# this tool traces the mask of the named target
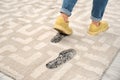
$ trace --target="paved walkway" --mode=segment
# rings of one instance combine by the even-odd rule
[[[100,36],[92,37],[87,34],[87,30],[90,22],[89,16],[90,18],[90,12],[91,8],[92,0],[88,1],[89,0],[79,0],[75,8],[74,9],[73,14],[70,19],[70,25],[73,29],[74,33],[73,35],[62,40],[60,43],[56,44],[52,44],[51,45],[50,40],[56,33],[57,32],[52,29],[55,19],[59,13],[61,2],[60,0],[52,0],[54,1],[46,0],[41,1],[39,0],[0,0],[0,55],[0,70],[9,75],[16,78],[16,79],[27,80],[55,80],[53,79],[60,80],[98,80],[102,74],[105,68],[106,69],[107,68],[120,48],[120,25],[119,27],[120,20],[120,16],[119,12],[120,8],[120,1],[116,0],[109,0],[109,4],[108,5],[104,16],[104,20],[108,21],[110,27],[108,31],[99,35]],[[57,56],[60,51],[66,49],[71,48],[71,47],[76,49],[78,51],[78,55],[70,62],[63,66],[61,68],[51,72],[44,67],[45,63],[54,58]],[[118,71],[118,76],[119,74],[119,68],[117,63],[119,63],[120,58],[118,57],[112,66],[108,71],[104,77],[103,80],[113,80],[113,77],[108,77],[111,76],[111,70]],[[0,73],[0,79],[5,80],[9,80],[8,77]],[[115,78],[114,79],[114,80],[118,78],[118,80],[119,80],[119,77]],[[112,69],[116,68],[116,70]],[[62,75],[57,75],[60,74]],[[70,75],[73,74],[72,76]]]

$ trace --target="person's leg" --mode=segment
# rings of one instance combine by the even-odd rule
[[[93,0],[93,6],[91,14],[91,18],[93,22],[97,22],[101,21],[106,7],[108,0]]]
[[[72,30],[69,26],[69,24],[68,17],[71,16],[72,11],[77,1],[78,0],[63,0],[62,9],[61,7],[60,13],[61,13],[59,17],[57,19],[55,23],[54,29],[56,29],[56,30],[65,34],[69,34],[68,35],[72,34]]]
[[[69,18],[67,17],[71,16],[72,12],[73,9],[77,1],[78,0],[63,0],[63,2],[62,7],[60,11],[64,18]]]
[[[105,9],[108,2],[108,0],[93,0],[93,5],[91,13],[91,16],[92,22],[90,26],[89,33],[95,35],[108,29],[108,24],[105,22],[100,21],[102,20]],[[97,27],[97,28],[96,29],[96,27]],[[98,27],[99,27],[99,28],[98,29]]]

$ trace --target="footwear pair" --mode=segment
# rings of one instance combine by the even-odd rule
[[[68,35],[71,35],[73,33],[71,28],[69,26],[69,22],[65,22],[64,18],[62,16],[58,16],[58,17],[55,23],[54,28],[56,30],[61,33]],[[92,35],[96,35],[107,30],[109,28],[107,22],[101,21],[99,26],[97,26],[92,23],[90,25],[88,30],[88,34]]]

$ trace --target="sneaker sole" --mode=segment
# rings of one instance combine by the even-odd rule
[[[62,27],[58,25],[54,25],[57,26],[57,29],[55,26],[54,29],[60,33],[64,34],[62,35],[67,35],[68,36],[72,34],[71,32],[71,34],[67,32],[62,30],[63,29],[58,28],[58,27]]]
[[[55,28],[53,28],[61,34],[67,36],[69,36],[69,34],[67,34],[61,30]]]
[[[97,32],[92,32],[88,31],[88,34],[93,35],[95,35],[93,36],[100,34],[98,33],[104,32],[110,28],[108,27],[104,29]]]

